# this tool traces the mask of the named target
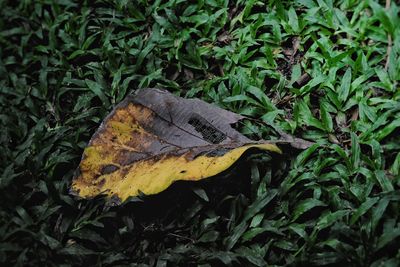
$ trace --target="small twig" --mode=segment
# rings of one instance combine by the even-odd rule
[[[386,0],[386,2],[385,9],[389,9],[390,8],[391,0]]]
[[[195,240],[188,237],[183,236],[176,234],[172,233],[168,233],[167,235],[172,236],[178,238],[185,239],[191,241],[193,244],[195,241]]]
[[[307,83],[307,82],[311,80],[311,76],[307,73],[305,73],[301,75],[295,82],[300,87]]]
[[[221,76],[224,77],[225,75],[224,70],[222,65],[218,63],[218,68]]]
[[[386,61],[384,69],[387,70],[390,62],[390,55],[392,47],[392,40],[391,33],[388,33],[388,43],[387,48]],[[385,8],[387,12],[390,9],[391,1],[392,0],[386,0]]]
[[[290,64],[293,65],[295,64],[295,57],[299,49],[300,45],[300,38],[296,37],[292,40],[293,47],[293,51],[292,49],[291,54],[289,60]]]

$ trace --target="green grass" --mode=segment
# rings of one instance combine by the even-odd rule
[[[222,0],[182,1],[74,1],[66,0],[19,1],[1,0],[0,8],[0,264],[7,266],[127,266],[238,266],[400,266],[400,38],[400,5],[392,1],[390,8],[385,9],[385,1],[325,0],[301,0],[292,2],[240,0],[235,3]],[[130,92],[142,87],[161,87],[184,97],[197,97],[232,111],[261,120],[288,133],[318,143],[301,153],[289,149],[280,160],[259,153],[245,159],[228,174],[199,183],[178,183],[158,196],[132,200],[120,207],[108,207],[101,198],[88,201],[75,199],[68,194],[68,188],[85,146],[106,114]],[[264,125],[251,122],[242,131],[266,137],[270,132]]]

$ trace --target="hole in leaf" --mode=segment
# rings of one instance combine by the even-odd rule
[[[201,134],[204,140],[213,144],[218,144],[222,142],[222,141],[226,139],[226,135],[217,129],[207,121],[203,118],[199,116],[195,116],[197,117],[191,117],[188,122],[191,125],[195,128],[195,130]]]

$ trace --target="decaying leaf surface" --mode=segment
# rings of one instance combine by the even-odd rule
[[[122,201],[131,196],[137,196],[141,192],[148,195],[159,193],[178,180],[189,180],[194,181],[213,176],[227,169],[246,151],[251,148],[255,148],[280,153],[280,149],[274,144],[263,141],[253,141],[233,129],[231,125],[241,120],[242,116],[222,109],[197,99],[184,99],[159,89],[141,89],[134,96],[129,96],[123,101],[108,115],[92,138],[84,151],[82,159],[72,185],[72,190],[84,198],[93,197],[99,194],[105,194],[111,197],[116,197]]]

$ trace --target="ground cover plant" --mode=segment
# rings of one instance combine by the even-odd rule
[[[0,261],[4,266],[268,266],[400,266],[400,29],[400,5],[394,1],[319,0],[279,1],[170,0],[144,1],[74,1],[66,0],[20,1],[2,0],[0,6]],[[282,131],[317,143],[304,151],[290,149],[280,158],[261,153],[245,157],[232,169],[222,175],[197,183],[177,183],[159,195],[132,198],[118,208],[106,203],[104,199],[80,200],[68,194],[71,180],[85,146],[107,113],[128,94],[137,88],[158,87],[187,98],[195,97],[250,118],[238,127],[244,135],[267,139]]]

